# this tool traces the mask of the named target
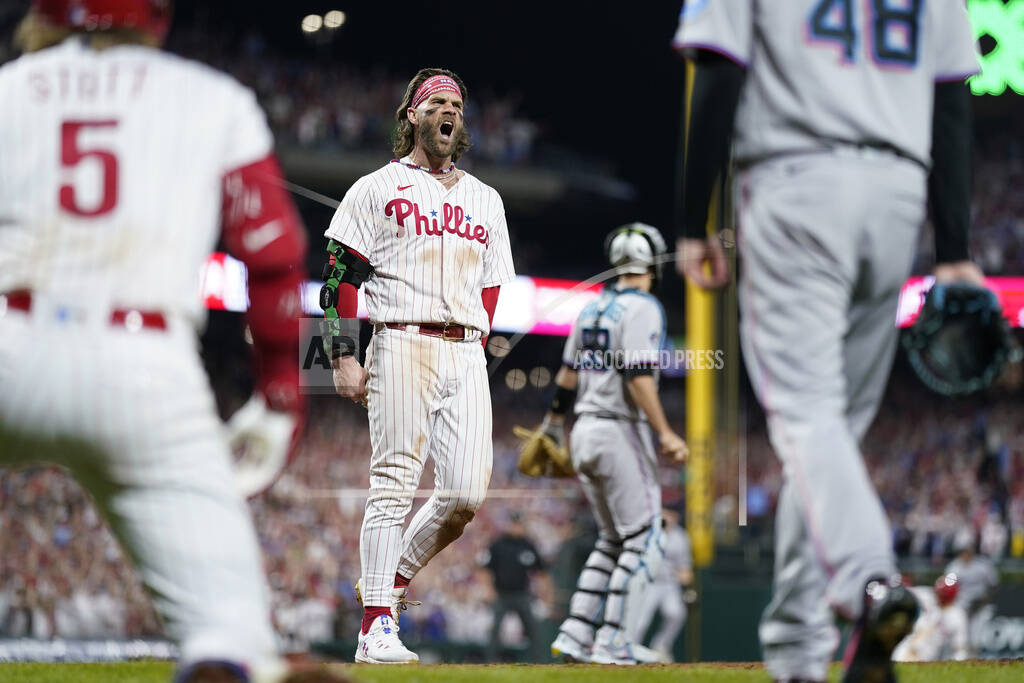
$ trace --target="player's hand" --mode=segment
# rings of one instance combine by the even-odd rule
[[[365,404],[367,372],[352,355],[333,360],[333,379],[337,395],[348,398],[354,402]]]
[[[717,236],[711,236],[704,240],[687,238],[682,238],[677,241],[676,254],[676,268],[678,272],[702,289],[718,289],[729,282],[729,269],[724,249]],[[709,272],[705,272],[705,264],[709,265]]]
[[[564,445],[564,416],[555,416],[548,412],[540,426],[541,431],[546,435],[550,437],[555,444],[560,448]]]
[[[972,261],[966,260],[954,262],[936,264],[934,271],[934,275],[936,283],[946,283],[959,282],[966,283],[981,287],[985,287],[985,280],[984,275],[980,267]]]
[[[236,481],[240,490],[245,497],[253,496],[269,488],[276,480],[291,457],[302,422],[302,412],[273,410],[261,394],[255,393],[244,406],[234,413],[227,423],[228,437],[234,460],[233,464]]]
[[[688,447],[685,442],[680,436],[670,429],[667,429],[659,434],[659,440],[661,451],[664,455],[671,458],[673,462],[680,463],[685,461],[688,455]]]

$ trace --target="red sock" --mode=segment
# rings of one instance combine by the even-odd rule
[[[383,615],[390,616],[392,610],[388,607],[369,606],[364,608],[364,615],[362,620],[361,631],[365,635],[376,618]]]
[[[410,585],[411,579],[406,578],[400,574],[396,572],[394,583],[394,588],[406,588]]]

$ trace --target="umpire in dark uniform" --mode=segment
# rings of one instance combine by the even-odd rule
[[[526,529],[519,514],[512,512],[503,533],[494,541],[480,563],[492,572],[496,598],[494,605],[494,619],[487,654],[488,661],[497,661],[500,654],[500,628],[505,615],[510,611],[515,612],[521,621],[524,633],[531,643],[528,653],[530,661],[538,661],[537,646],[540,640],[537,622],[532,611],[530,590],[530,574],[544,569],[542,560],[534,545],[526,536]]]

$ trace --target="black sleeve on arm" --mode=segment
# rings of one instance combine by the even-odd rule
[[[935,233],[936,263],[948,263],[968,259],[968,231],[970,219],[971,162],[972,132],[971,96],[967,85],[960,82],[936,83],[933,117],[932,166],[928,188]]]
[[[745,73],[742,66],[720,55],[702,50],[697,50],[687,58],[687,76],[690,81],[685,87],[683,119],[683,142],[684,156],[682,176],[682,205],[678,215],[683,224],[676,229],[677,237],[705,239],[709,205],[713,188],[728,160],[736,111]]]
[[[554,396],[550,408],[550,412],[555,415],[565,415],[572,406],[575,400],[577,390],[565,388],[556,384]]]

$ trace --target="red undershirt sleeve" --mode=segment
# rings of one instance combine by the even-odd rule
[[[226,173],[222,182],[222,226],[224,242],[229,253],[247,266],[250,303],[247,318],[253,340],[256,383],[271,409],[301,412],[303,404],[299,392],[298,342],[300,317],[302,313],[300,292],[305,272],[306,237],[298,214],[291,199],[282,187],[282,175],[276,159],[272,154],[260,160]]]
[[[487,311],[489,328],[492,325],[500,291],[500,286],[496,286],[483,288],[481,293],[482,303],[486,313]],[[486,344],[489,334],[481,339],[482,344],[486,349]]]

